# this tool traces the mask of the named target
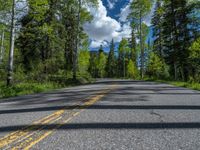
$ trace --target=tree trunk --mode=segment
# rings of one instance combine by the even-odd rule
[[[14,0],[12,2],[12,17],[11,24],[10,43],[9,57],[8,68],[7,82],[7,86],[11,86],[10,85],[13,79],[12,75],[13,73],[13,62],[14,52],[15,36],[15,9],[16,1]]]
[[[4,49],[4,30],[2,31],[1,42],[0,55],[0,63],[1,65],[3,61]]]
[[[161,26],[159,24],[159,31],[160,29],[159,34],[159,45],[160,57],[163,58],[162,44],[162,32],[161,34],[162,30],[161,32]]]
[[[80,26],[80,20],[81,6],[81,0],[78,0],[79,5],[78,8],[77,24],[77,32],[76,43],[76,47],[74,53],[73,68],[73,79],[76,80],[77,76],[77,71],[78,59],[78,55],[79,41],[79,36],[80,28],[79,30]]]
[[[144,51],[143,47],[142,34],[142,20],[141,11],[140,14],[140,42],[141,56],[141,77],[143,80],[144,76]]]
[[[126,69],[125,60],[125,53],[124,53],[123,66],[124,78],[125,80],[126,76],[126,72],[125,67]]]
[[[177,53],[177,49],[179,48],[178,45],[178,40],[177,33],[178,35],[177,31],[176,18],[176,13],[174,9],[174,0],[171,0],[171,6],[172,16],[173,14],[172,19],[173,26],[172,31],[173,31],[172,34],[173,37],[172,38],[173,44],[174,54],[173,58],[174,56],[174,68],[175,76],[175,80],[179,79],[178,78],[177,73],[178,75],[177,70],[177,63],[178,63],[176,58],[177,56],[176,57]]]
[[[176,81],[178,79],[177,70],[177,66],[175,61],[174,64],[174,77]]]

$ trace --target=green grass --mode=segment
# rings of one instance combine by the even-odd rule
[[[54,83],[33,83],[30,82],[26,83],[21,83],[8,87],[2,84],[0,84],[0,98],[4,98],[17,96],[30,94],[43,92],[51,90],[58,88],[59,88],[59,85]]]
[[[177,81],[173,81],[163,80],[149,79],[145,79],[148,81],[154,81],[163,83],[167,83],[175,86],[189,88],[189,89],[198,90],[200,91],[200,83],[193,82],[189,82]]]
[[[38,83],[39,82],[28,81],[30,82],[15,83],[13,86],[7,87],[4,82],[0,82],[0,99],[3,98],[13,97],[18,96],[31,94],[44,92],[49,91],[56,89],[67,87],[80,85],[88,83],[90,83],[93,81],[89,78],[80,78],[80,76],[77,80],[62,78],[56,78],[50,82]]]
[[[200,90],[200,83],[191,83],[187,82],[173,81],[167,81],[167,83],[177,86],[182,87],[189,88],[195,90]]]

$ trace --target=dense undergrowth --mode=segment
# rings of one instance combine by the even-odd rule
[[[69,79],[59,78],[49,81],[44,82],[32,81],[25,81],[13,84],[12,86],[6,86],[5,82],[0,82],[0,98],[5,98],[18,96],[30,94],[39,93],[49,91],[56,89],[72,86],[84,84],[93,82],[93,81],[89,76],[88,78],[78,77],[77,80]]]

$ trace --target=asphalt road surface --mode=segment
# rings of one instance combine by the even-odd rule
[[[173,86],[166,84],[161,84],[153,82],[148,82],[125,80],[100,80],[94,84],[63,89],[45,93],[0,100],[0,149],[15,149],[58,150],[113,150],[117,149],[122,150],[194,150],[200,149],[200,92],[183,88]]]

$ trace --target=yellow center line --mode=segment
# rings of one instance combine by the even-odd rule
[[[9,146],[9,144],[18,143],[19,143],[18,146],[13,147],[14,150],[19,149],[28,149],[30,148],[45,138],[51,134],[57,129],[64,124],[68,122],[76,116],[80,114],[86,108],[90,106],[99,100],[103,97],[109,92],[116,87],[116,85],[112,85],[114,86],[111,86],[111,89],[102,91],[97,94],[99,95],[94,96],[90,96],[90,100],[89,98],[87,98],[83,100],[88,100],[82,104],[84,105],[79,104],[83,101],[80,101],[78,106],[74,107],[74,110],[80,108],[78,109],[82,109],[79,112],[71,113],[71,116],[64,121],[63,121],[50,131],[45,132],[42,136],[38,137],[38,139],[33,139],[32,136],[43,129],[47,124],[51,124],[51,123],[62,119],[62,115],[64,114],[67,107],[67,105],[64,109],[57,111],[50,115],[37,121],[33,122],[33,124],[22,129],[9,134],[6,136],[0,139],[0,149],[6,146],[10,147]],[[37,129],[37,125],[44,125],[41,127],[39,126]]]
[[[24,128],[17,131],[11,133],[1,138],[0,139],[0,149],[5,146],[12,143],[18,139],[22,137],[28,135],[31,130],[35,129],[36,125],[41,124],[46,124],[60,116],[65,112],[65,107],[63,110],[59,110],[39,120],[32,123],[32,125],[30,125]],[[72,105],[79,105],[77,104],[81,102],[79,102]],[[86,99],[88,99],[87,97]]]
[[[0,148],[1,148],[13,142],[21,137],[25,136],[26,135],[32,130],[35,128],[35,125],[40,124],[46,124],[53,120],[64,113],[64,110],[60,110],[56,112],[51,115],[48,116],[43,119],[42,119],[39,121],[34,122],[33,125],[28,126],[28,127],[23,129],[10,134],[1,139],[0,140]]]
[[[33,147],[33,146],[41,141],[50,135],[53,134],[54,131],[63,125],[67,123],[72,120],[72,119],[78,115],[83,111],[84,111],[83,109],[81,110],[80,111],[75,113],[70,117],[69,118],[58,125],[52,130],[47,132],[40,137],[34,141],[30,143],[29,143],[27,147],[23,148],[24,150],[28,150]],[[102,94],[96,96],[91,98],[91,99],[83,104],[83,107],[86,108],[94,104],[95,103],[107,94],[110,90],[105,90],[107,91],[102,92]]]

